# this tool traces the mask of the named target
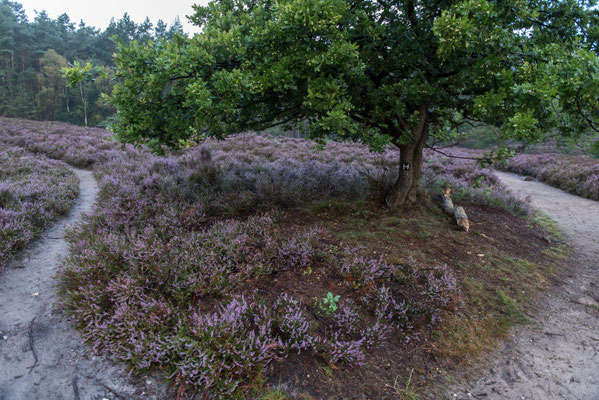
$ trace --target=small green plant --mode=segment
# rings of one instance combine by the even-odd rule
[[[504,307],[504,312],[516,323],[525,324],[532,323],[532,321],[526,317],[524,313],[520,309],[516,301],[508,295],[502,290],[497,290],[499,298]]]
[[[287,400],[288,398],[287,394],[280,389],[271,389],[262,395],[261,400]]]
[[[472,185],[473,188],[475,189],[479,189],[483,187],[485,179],[485,176],[482,175],[473,180]]]
[[[418,389],[414,387],[414,385],[412,381],[413,375],[414,370],[412,369],[404,385],[402,385],[398,377],[395,378],[392,387],[394,394],[397,395],[400,400],[419,400],[419,397],[417,393]]]
[[[327,315],[333,314],[338,308],[338,304],[340,297],[339,295],[335,295],[329,291],[326,296],[322,300],[318,300],[318,298],[315,298],[315,304],[320,308],[319,315],[323,315],[320,313],[323,312]]]

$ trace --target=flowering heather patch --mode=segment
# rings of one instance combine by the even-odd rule
[[[599,200],[599,160],[583,156],[569,156],[558,154],[520,154],[511,159],[505,170],[524,175],[532,176],[541,181],[570,193],[595,200]]]
[[[6,266],[11,255],[22,248],[60,215],[64,214],[69,211],[79,193],[79,181],[75,174],[62,162],[50,160],[40,156],[35,156],[17,148],[0,145],[0,271]]]
[[[290,352],[308,352],[331,363],[363,364],[369,349],[385,343],[394,329],[402,338],[412,337],[413,321],[434,321],[431,317],[456,296],[455,279],[448,268],[440,268],[434,275],[397,273],[409,267],[389,264],[379,258],[371,259],[356,256],[356,251],[348,250],[324,263],[325,248],[317,240],[318,231],[299,232],[300,238],[292,241],[278,230],[279,212],[240,219],[219,220],[194,228],[172,223],[173,210],[166,204],[163,214],[146,214],[143,223],[118,220],[119,213],[110,213],[101,204],[82,227],[68,234],[72,252],[61,270],[61,288],[67,305],[88,342],[97,350],[106,351],[142,370],[158,366],[178,385],[208,392],[220,398],[242,395],[263,372],[266,365],[286,357]],[[281,293],[275,297],[261,295],[255,289],[255,282],[263,277],[271,281],[285,272],[310,279],[315,270],[321,270],[329,279],[361,277],[362,286],[353,285],[348,288],[338,310],[331,315],[322,315],[317,308],[288,293]],[[344,265],[351,265],[352,276],[344,274]]]
[[[515,215],[523,216],[528,215],[530,211],[527,204],[504,187],[490,168],[481,168],[479,164],[472,160],[460,158],[448,158],[438,153],[430,151],[425,153],[425,163],[423,167],[423,185],[434,193],[438,193],[449,184],[454,190],[452,198],[458,201],[471,201],[478,204],[498,206]],[[443,151],[457,157],[483,157],[483,151],[458,148],[450,148]]]
[[[365,359],[365,356],[362,347],[364,339],[354,340],[340,340],[336,334],[328,344],[329,349],[326,354],[327,361],[333,364],[344,362],[351,365],[362,365]]]
[[[60,273],[62,297],[87,341],[97,350],[109,352],[140,370],[159,368],[178,385],[222,398],[243,397],[264,372],[267,365],[299,352],[322,361],[359,365],[368,361],[369,351],[392,340],[404,344],[418,337],[421,329],[430,330],[459,300],[459,291],[451,269],[439,267],[429,274],[410,262],[405,265],[390,262],[379,256],[372,258],[353,248],[340,253],[326,246],[317,228],[285,230],[280,223],[285,209],[325,200],[354,201],[376,197],[378,189],[392,182],[397,173],[397,151],[374,155],[362,144],[330,143],[321,151],[311,141],[251,134],[238,135],[222,141],[209,140],[201,145],[162,157],[128,146],[124,152],[117,144],[105,141],[105,131],[85,130],[74,151],[61,152],[56,143],[66,146],[78,132],[60,128],[60,124],[28,126],[36,140],[22,139],[15,128],[3,129],[1,125],[15,120],[0,120],[0,142],[24,141],[19,145],[81,165],[93,165],[100,182],[100,196],[96,210],[68,235],[71,251]],[[445,160],[433,153],[426,153],[423,182],[434,191],[449,182],[464,199],[510,207],[518,202],[502,193],[492,172],[480,169],[471,161]],[[338,310],[326,314],[314,305],[332,290],[340,297]],[[275,285],[275,279],[305,283],[314,292]],[[264,282],[274,289],[274,293],[260,291]],[[340,283],[334,289],[324,286],[330,282]]]
[[[362,145],[331,143],[325,151],[315,149],[313,142],[297,139],[275,139],[253,134],[235,136],[223,141],[208,141],[200,147],[189,149],[181,154],[161,157],[133,150],[99,165],[97,169],[101,178],[104,199],[114,197],[121,220],[137,215],[141,209],[132,207],[155,208],[158,213],[162,203],[176,203],[178,208],[177,214],[190,224],[219,216],[245,214],[277,207],[292,207],[316,201],[335,200],[349,201],[375,197],[379,185],[387,185],[397,173],[391,166],[393,154],[375,155]],[[505,191],[491,171],[479,169],[472,160],[467,162],[441,159],[430,153],[424,167],[423,180],[431,190],[436,191],[446,184],[452,184],[457,194],[456,200],[469,200],[480,203],[498,205],[517,213],[525,212],[522,203]]]
[[[387,264],[382,256],[377,259],[360,256],[352,254],[356,249],[352,253],[352,249],[345,249],[346,256],[344,260],[341,264],[340,271],[342,276],[353,286],[357,288],[373,283],[375,280],[379,280],[390,273],[391,267]]]
[[[424,282],[424,289],[421,294],[424,298],[423,305],[428,311],[433,322],[437,322],[440,318],[439,310],[448,308],[453,304],[457,304],[459,292],[456,280],[451,271],[447,265],[438,266],[426,272]]]
[[[50,158],[64,161],[74,166],[84,168],[89,167],[98,162],[104,162],[117,156],[122,153],[122,145],[113,141],[109,141],[110,133],[103,129],[83,127],[57,122],[44,122],[7,118],[0,117],[0,143],[21,147],[33,153],[42,153]]]
[[[287,294],[282,294],[276,301],[274,305],[277,317],[275,321],[276,327],[279,333],[282,343],[286,348],[300,351],[312,348],[315,343],[315,338],[311,332],[311,324],[306,315],[306,313],[302,308],[302,304]]]
[[[188,217],[195,219],[201,215],[216,215],[252,212],[259,208],[288,207],[319,201],[335,199],[348,201],[375,197],[396,179],[398,151],[390,148],[382,154],[373,153],[365,146],[354,143],[329,142],[324,149],[318,149],[315,143],[304,139],[276,138],[252,133],[233,136],[222,141],[208,140],[199,146],[162,157],[151,154],[145,150],[119,144],[108,140],[111,134],[101,129],[77,127],[62,123],[42,122],[0,118],[0,143],[15,145],[65,161],[76,166],[96,165],[105,182],[119,188],[123,181],[132,195],[166,195],[170,200],[173,196],[190,204]],[[444,185],[451,184],[454,188],[454,199],[501,206],[517,214],[527,213],[524,204],[504,190],[490,169],[482,169],[470,160],[449,159],[437,153],[426,150],[423,169],[422,185],[435,193]],[[459,156],[473,156],[473,151],[453,148],[450,153]]]

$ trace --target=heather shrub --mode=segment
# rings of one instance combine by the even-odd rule
[[[425,275],[425,288],[422,294],[431,302],[431,307],[436,308],[446,307],[453,301],[455,301],[455,296],[459,293],[457,289],[456,279],[455,278],[447,265],[433,267],[432,270],[428,270]]]
[[[309,349],[313,347],[315,343],[315,339],[311,332],[312,328],[309,320],[299,301],[286,294],[282,294],[277,300],[274,305],[275,313],[277,317],[274,321],[274,328],[278,335],[281,339],[282,343],[286,348],[299,351]]]
[[[0,271],[6,266],[11,256],[17,251],[23,249],[26,244],[36,237],[59,216],[67,213],[71,208],[78,194],[79,184],[77,177],[64,163],[47,159],[41,156],[35,156],[18,148],[0,145]]]
[[[414,309],[404,300],[397,299],[391,290],[391,289],[383,284],[384,285],[378,287],[364,298],[364,302],[369,305],[374,309],[374,313],[379,323],[386,323],[391,324],[403,330],[410,330],[412,327],[409,315]],[[413,284],[413,281],[408,282]]]
[[[424,288],[421,293],[423,297],[422,306],[428,313],[431,319],[435,322],[441,318],[440,313],[443,310],[458,304],[460,292],[455,277],[447,265],[437,266],[427,271],[423,276]]]
[[[344,299],[340,302],[337,310],[332,317],[332,326],[341,331],[351,334],[356,333],[360,327],[362,322],[358,305],[350,298],[348,299]]]
[[[317,230],[308,230],[283,241],[280,244],[277,251],[278,255],[277,260],[279,268],[300,268],[302,269],[310,265],[317,256],[313,244],[315,237],[319,231]]]
[[[338,251],[326,245],[318,228],[288,231],[280,226],[288,208],[329,200],[362,201],[375,198],[381,188],[390,185],[397,176],[397,150],[374,154],[361,144],[329,142],[322,151],[311,141],[252,134],[237,135],[222,141],[208,140],[196,147],[158,157],[143,150],[108,142],[104,131],[89,130],[79,133],[56,124],[26,125],[27,137],[13,120],[2,120],[0,125],[13,123],[14,127],[0,128],[0,142],[20,142],[22,146],[80,165],[93,165],[101,187],[97,208],[67,235],[70,251],[59,274],[62,299],[86,339],[97,351],[107,352],[130,364],[134,370],[161,369],[174,384],[218,398],[244,398],[268,365],[299,351],[331,364],[361,365],[371,349],[395,339],[404,344],[419,338],[419,329],[432,327],[459,303],[457,284],[448,266],[426,271],[411,261],[398,266],[380,257],[367,257],[359,247]],[[492,173],[470,161],[448,161],[427,152],[422,184],[432,192],[449,181],[463,199],[485,203],[506,197]],[[274,287],[277,278],[313,279],[315,275],[338,282],[343,293],[330,293],[339,302],[327,313],[314,304],[314,293],[308,295],[300,290],[265,293],[257,283]],[[322,300],[332,289],[320,287],[315,300]],[[55,144],[74,142],[73,152]],[[8,203],[12,198],[0,190],[0,199]]]
[[[499,207],[515,215],[524,216],[528,215],[530,211],[528,205],[504,187],[490,168],[482,168],[473,159],[447,158],[431,151],[427,155],[423,170],[423,178],[424,184],[433,195],[439,194],[448,184],[453,188],[452,200],[457,201],[466,201],[474,203]],[[483,155],[482,151],[462,149],[452,149],[446,151],[454,156],[475,158]]]
[[[0,271],[6,266],[12,254],[21,249],[32,239],[33,235],[24,215],[22,213],[0,208]]]
[[[343,340],[334,335],[331,341],[326,344],[325,358],[329,362],[333,364],[341,362],[352,365],[361,365],[364,363],[365,357],[362,347],[364,341],[363,339],[355,340]]]
[[[372,284],[375,280],[379,280],[389,273],[390,266],[386,264],[383,257],[376,259],[351,254],[351,249],[346,249],[346,256],[340,267],[340,273],[353,287],[358,288],[364,285]]]
[[[72,165],[83,168],[89,167],[99,162],[104,162],[122,153],[120,144],[108,141],[110,134],[106,130],[76,126],[58,122],[42,122],[0,117],[0,143],[7,145],[17,146],[25,149],[32,153],[41,153],[52,159],[60,159]]]
[[[415,266],[390,265],[380,258],[370,259],[359,255],[359,249],[349,249],[328,260],[333,264],[324,266],[317,230],[307,231],[294,240],[278,231],[276,222],[283,214],[266,214],[237,219],[218,220],[197,229],[188,230],[182,225],[174,226],[154,214],[143,229],[136,225],[122,225],[114,231],[102,207],[86,218],[85,225],[68,233],[71,251],[60,272],[61,290],[67,306],[88,342],[98,351],[106,351],[142,370],[156,367],[164,370],[169,378],[179,385],[207,392],[218,398],[242,396],[268,364],[284,358],[291,352],[309,352],[331,363],[363,364],[368,351],[390,339],[389,331],[395,329],[401,338],[414,338],[412,323],[450,303],[443,296],[453,296],[451,272],[445,267],[431,275],[414,273],[397,274],[396,269],[414,270]],[[316,309],[285,292],[274,298],[261,296],[254,291],[252,282],[264,276],[275,276],[289,270],[300,275],[318,268],[324,268],[332,275],[354,280],[358,275],[363,285],[352,285],[333,313],[322,315]],[[348,264],[353,275],[346,274]],[[428,288],[421,292],[413,288]]]
[[[371,349],[384,344],[388,337],[387,335],[390,330],[390,326],[378,320],[375,323],[360,331],[359,337],[362,337],[362,345],[364,349]]]
[[[583,185],[583,191],[588,194],[587,198],[588,197],[594,200],[599,200],[599,170],[592,175],[588,177]]]
[[[316,201],[336,200],[353,201],[381,196],[397,177],[398,150],[389,148],[382,154],[372,153],[366,146],[356,143],[329,142],[322,150],[309,140],[289,138],[278,138],[250,133],[233,136],[221,141],[207,140],[201,145],[162,158],[131,146],[123,146],[110,140],[110,134],[102,129],[75,127],[62,123],[29,121],[1,118],[0,123],[0,142],[17,145],[81,167],[95,166],[104,183],[111,184],[113,191],[126,190],[133,196],[157,198],[156,205],[164,199],[185,202],[198,213],[208,217],[246,213],[278,207],[292,207]],[[450,159],[431,151],[425,151],[422,183],[432,193],[437,193],[442,185],[453,184],[457,199],[499,206],[518,214],[526,214],[526,206],[503,189],[490,170],[480,168],[472,160]],[[451,153],[456,156],[480,156],[481,152],[454,148]]]

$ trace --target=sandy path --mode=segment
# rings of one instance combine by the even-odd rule
[[[61,257],[67,256],[68,248],[63,236],[66,229],[78,221],[82,213],[92,210],[98,191],[97,185],[91,171],[75,170],[80,180],[80,196],[70,214],[45,232],[43,236],[11,263],[0,279],[0,400],[74,399],[78,400],[99,399],[165,399],[164,386],[152,377],[131,378],[127,376],[122,364],[115,364],[103,357],[94,355],[59,307],[55,290],[56,283],[54,279]]]
[[[599,202],[578,197],[535,181],[525,181],[518,175],[496,172],[506,187],[524,197],[530,197],[532,204],[556,220],[570,242],[576,249],[575,258],[563,267],[569,269],[563,285],[543,295],[541,310],[534,315],[536,324],[516,329],[511,338],[496,353],[489,369],[481,375],[485,377],[466,386],[467,390],[450,394],[447,398],[460,399],[543,399],[599,400],[599,310],[575,302],[585,295],[588,301],[599,300]]]

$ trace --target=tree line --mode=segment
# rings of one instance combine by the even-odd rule
[[[114,113],[114,108],[102,99],[101,93],[110,93],[114,82],[108,77],[83,82],[69,88],[62,74],[62,68],[78,63],[82,65],[90,64],[109,67],[114,67],[113,54],[117,51],[115,40],[124,43],[135,41],[141,43],[184,35],[181,23],[177,20],[170,26],[160,19],[154,26],[148,18],[138,24],[126,13],[118,21],[113,19],[104,31],[87,25],[82,21],[77,24],[65,13],[52,20],[45,11],[38,12],[33,21],[29,21],[21,3],[6,0],[0,0],[0,115],[32,119],[55,120],[77,124],[104,125]]]

